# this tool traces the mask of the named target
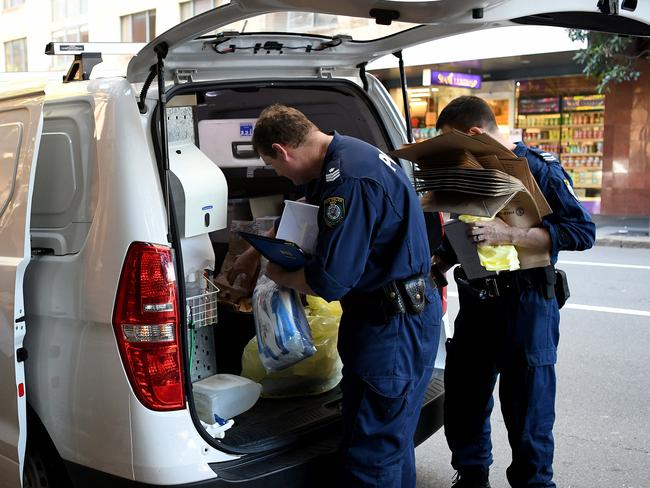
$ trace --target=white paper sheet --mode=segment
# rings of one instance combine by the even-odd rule
[[[317,220],[319,207],[314,205],[293,201],[286,200],[284,209],[276,237],[282,239],[296,243],[307,253],[311,254],[314,252],[318,233],[318,227]]]

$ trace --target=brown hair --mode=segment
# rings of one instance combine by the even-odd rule
[[[496,119],[492,110],[486,101],[481,98],[474,96],[461,96],[451,101],[441,112],[436,123],[436,129],[441,130],[445,127],[456,129],[463,132],[468,132],[471,127],[479,127],[488,132],[494,132],[498,130]]]
[[[277,152],[272,148],[272,144],[277,143],[287,145],[294,148],[300,146],[311,132],[319,129],[301,112],[294,108],[278,104],[274,104],[263,110],[258,119],[255,126],[252,142],[254,150],[261,154],[275,158]]]

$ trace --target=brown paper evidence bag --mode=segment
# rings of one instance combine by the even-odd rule
[[[465,214],[491,218],[498,216],[509,225],[521,228],[539,227],[542,217],[553,213],[531,172],[526,159],[517,157],[514,153],[487,134],[470,135],[454,130],[428,140],[405,146],[389,154],[415,162],[417,166],[414,171],[416,191],[427,192],[421,203],[426,210]],[[550,265],[550,254],[546,251],[542,252],[517,247],[521,269]]]

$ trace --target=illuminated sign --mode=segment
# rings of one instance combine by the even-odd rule
[[[481,87],[481,76],[462,73],[446,72],[435,71],[431,70],[431,82],[434,84],[476,89]]]

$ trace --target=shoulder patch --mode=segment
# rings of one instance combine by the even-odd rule
[[[331,167],[326,171],[325,178],[326,182],[332,182],[339,178],[341,176],[340,169],[341,168]]]
[[[323,217],[327,226],[331,227],[335,227],[341,223],[345,218],[345,203],[343,197],[331,197],[324,200],[323,205]]]

